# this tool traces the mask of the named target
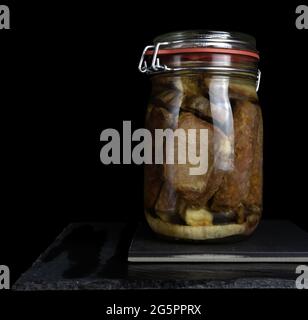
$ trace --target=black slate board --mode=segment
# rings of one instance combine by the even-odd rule
[[[13,290],[23,291],[44,290],[109,290],[154,289],[249,289],[257,288],[262,289],[282,288],[295,289],[295,282],[297,275],[295,271],[298,263],[178,263],[127,263],[127,256],[130,242],[136,229],[136,224],[118,223],[86,223],[69,224],[47,249],[17,281],[13,286]]]
[[[251,237],[242,241],[231,243],[212,244],[171,241],[167,241],[154,236],[147,226],[143,224],[138,227],[129,251],[128,262],[179,262],[183,263],[198,262],[294,262],[301,263],[308,262],[308,233],[298,227],[289,221],[278,221],[262,221],[259,226]]]

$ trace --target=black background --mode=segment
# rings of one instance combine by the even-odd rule
[[[134,128],[142,127],[150,88],[149,79],[138,72],[137,67],[142,50],[157,35],[171,31],[190,29],[208,29],[241,31],[255,35],[261,57],[260,66],[262,77],[259,93],[264,118],[265,134],[264,161],[264,218],[289,218],[308,230],[307,218],[306,121],[308,69],[308,30],[297,30],[295,26],[295,7],[303,2],[280,2],[270,5],[260,1],[248,2],[224,1],[164,2],[115,2],[109,3],[101,1],[73,2],[33,2],[1,1],[11,8],[11,30],[0,30],[1,52],[1,161],[2,207],[0,241],[0,263],[11,267],[13,282],[68,223],[74,221],[134,220],[143,218],[143,167],[135,165],[122,165],[104,166],[100,161],[99,155],[102,144],[99,140],[101,131],[106,128],[121,129],[123,120],[131,120]]]

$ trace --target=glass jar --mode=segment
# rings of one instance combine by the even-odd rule
[[[226,241],[245,238],[252,233],[260,220],[262,209],[262,156],[263,133],[262,116],[257,94],[260,76],[257,65],[259,58],[255,45],[255,38],[242,33],[209,31],[185,31],[166,34],[154,39],[154,45],[145,48],[139,66],[140,72],[151,74],[152,90],[146,116],[146,127],[157,141],[154,129],[183,129],[187,134],[189,129],[196,129],[196,140],[192,143],[197,153],[201,154],[201,129],[207,129],[207,171],[193,176],[190,172],[191,164],[175,162],[171,164],[165,159],[169,151],[165,140],[163,162],[157,163],[153,154],[153,163],[145,165],[144,195],[146,219],[152,230],[159,235],[175,239],[210,241]],[[179,138],[174,144],[174,153],[179,157],[178,150],[181,142]],[[184,143],[187,148],[185,152],[189,158],[190,142],[187,138]],[[154,155],[154,147],[161,142],[155,141],[152,145]]]

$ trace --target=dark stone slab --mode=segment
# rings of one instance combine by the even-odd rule
[[[188,242],[167,240],[154,237],[148,226],[144,225],[139,226],[133,239],[129,252],[128,260],[131,262],[182,262],[186,263],[193,262],[263,262],[308,263],[308,233],[289,221],[277,220],[269,221],[263,220],[253,234],[249,238],[242,241],[222,243]]]
[[[258,288],[295,288],[295,269],[298,263],[184,263],[128,263],[127,258],[129,245],[135,229],[134,225],[114,223],[81,223],[69,225],[58,237],[54,242],[37,260],[30,269],[23,274],[13,286],[13,290],[73,290],[84,289],[88,290],[139,289],[183,289]]]

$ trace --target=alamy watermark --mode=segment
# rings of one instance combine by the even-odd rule
[[[9,266],[4,265],[0,265],[0,290],[3,289],[10,289],[10,271],[8,267]]]
[[[4,5],[0,5],[0,30],[3,29],[10,29],[10,11],[8,6]]]
[[[296,274],[301,274],[297,277],[295,285],[297,289],[308,289],[308,266],[304,265],[298,265],[296,269]]]
[[[190,165],[189,172],[190,175],[201,175],[206,173],[208,169],[208,129],[191,129],[185,130],[181,128],[175,129],[155,129],[153,136],[150,130],[142,128],[136,130],[132,133],[130,121],[123,121],[123,129],[122,134],[123,140],[121,149],[121,135],[117,130],[111,128],[103,130],[100,136],[100,141],[107,142],[102,148],[100,154],[101,162],[106,165],[111,164],[131,164],[132,162],[136,164],[176,164]],[[132,142],[138,143],[132,148]]]
[[[295,11],[298,15],[295,22],[296,28],[300,30],[303,29],[308,29],[308,6],[304,5],[298,5]]]

